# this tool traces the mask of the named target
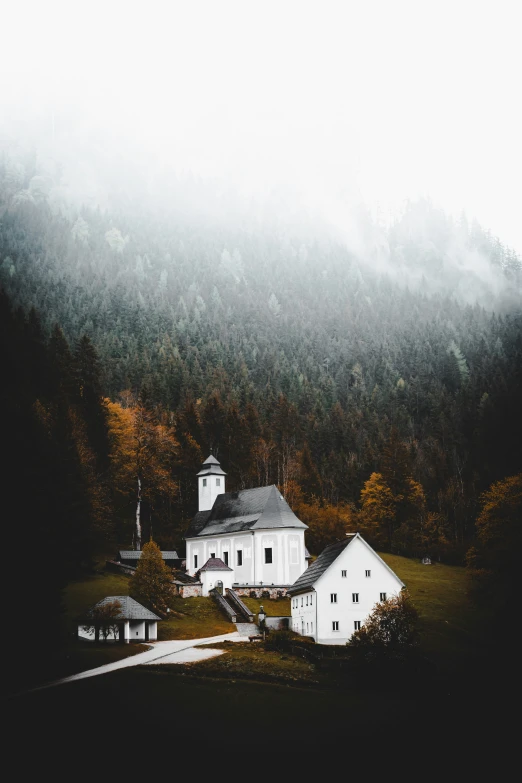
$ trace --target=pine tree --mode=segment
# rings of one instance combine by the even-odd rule
[[[161,552],[157,544],[151,539],[143,548],[134,577],[132,578],[130,596],[161,616],[165,615],[173,594],[172,587],[173,574],[163,560]]]

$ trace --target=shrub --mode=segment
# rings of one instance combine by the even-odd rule
[[[291,647],[296,642],[296,634],[288,630],[271,630],[267,637],[264,644],[266,650],[269,650],[283,652],[289,652]]]

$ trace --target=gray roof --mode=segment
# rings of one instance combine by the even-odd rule
[[[313,589],[313,586],[323,574],[351,542],[356,538],[362,542],[397,580],[403,588],[405,585],[390,567],[358,533],[347,534],[347,538],[326,547],[319,556],[312,564],[296,581],[286,592],[291,595]]]
[[[355,538],[357,534],[350,534],[347,538],[326,547],[323,551],[312,564],[296,581],[287,591],[290,594],[306,591],[312,589],[315,583],[337,558],[341,553]]]
[[[204,462],[201,469],[197,475],[197,476],[216,475],[221,475],[225,476],[226,474],[222,469],[218,460],[211,454]]]
[[[234,570],[228,566],[219,558],[209,558],[199,571],[230,571]]]
[[[142,552],[134,550],[119,550],[119,554],[120,560],[139,560],[141,556]],[[167,551],[161,551],[161,553],[163,560],[180,560],[180,559],[176,551],[172,550],[172,551],[165,550]]]
[[[161,618],[143,606],[128,595],[122,596],[109,596],[104,598],[95,605],[93,609],[111,602],[118,601],[122,607],[116,619],[133,620],[161,620]]]
[[[218,495],[211,510],[198,512],[194,518],[185,535],[186,540],[200,536],[219,535],[257,529],[284,528],[307,529],[307,525],[300,521],[284,499],[275,485],[225,493]]]

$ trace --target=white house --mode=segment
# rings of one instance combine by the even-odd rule
[[[208,596],[211,589],[216,589],[223,595],[227,588],[232,588],[234,575],[234,571],[219,558],[209,558],[198,573],[202,586],[202,596]]]
[[[305,547],[304,534],[307,526],[297,518],[275,485],[232,492],[225,492],[225,474],[216,458],[211,455],[204,463],[198,475],[199,501],[199,510],[186,533],[186,567],[189,574],[193,577],[209,559],[219,558],[233,571],[233,584],[245,587],[278,586],[285,589],[296,581],[307,568],[307,552]]]
[[[157,640],[157,622],[162,619],[129,596],[108,596],[97,603],[87,614],[86,622],[78,626],[78,637],[92,641],[98,639],[100,630],[104,624],[108,629],[107,639],[113,641],[118,640],[122,642],[137,641],[152,641]],[[95,618],[95,612],[97,608],[117,601],[121,606],[117,615],[98,624]]]
[[[343,540],[327,547],[315,561],[287,591],[291,598],[291,629],[299,634],[313,637],[318,644],[345,645],[355,631],[361,627],[377,603],[399,593],[405,585],[391,569],[359,534],[355,532]]]

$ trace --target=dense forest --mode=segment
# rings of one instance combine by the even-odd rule
[[[377,226],[366,212],[359,215],[359,251],[323,226],[315,232],[306,223],[246,216],[226,222],[193,209],[195,183],[183,204],[183,181],[174,182],[159,208],[122,191],[102,208],[68,201],[49,172],[40,170],[36,154],[21,158],[7,152],[0,160],[0,265],[4,407],[11,525],[29,548],[52,548],[57,560],[66,561],[63,580],[88,567],[97,553],[155,538],[162,546],[183,549],[183,533],[197,506],[195,474],[211,449],[227,472],[228,490],[275,482],[310,529],[306,541],[313,555],[351,529],[360,528],[375,545],[397,552],[461,562],[474,537],[480,495],[493,483],[522,470],[522,266],[517,256],[475,223],[450,218],[427,202],[411,203],[390,227]]]

